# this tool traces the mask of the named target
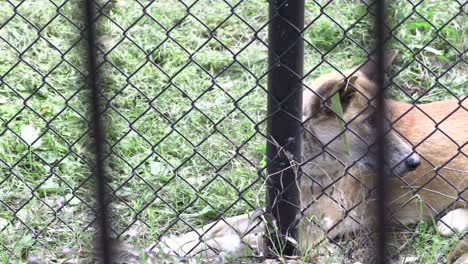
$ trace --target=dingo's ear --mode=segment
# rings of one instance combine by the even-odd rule
[[[376,59],[375,55],[372,55],[366,62],[359,67],[358,67],[360,72],[364,74],[368,79],[373,80],[375,79],[376,71]],[[398,54],[398,50],[386,50],[384,54],[384,65],[385,71],[388,71],[388,69]]]
[[[317,113],[323,110],[325,114],[326,113],[332,113],[331,107],[332,97],[338,93],[340,101],[341,107],[345,113],[346,109],[349,105],[352,99],[357,92],[355,86],[356,81],[358,77],[357,75],[353,75],[346,79],[342,78],[338,79],[329,80],[323,83],[315,92],[322,98],[316,97],[317,102],[313,103],[312,113],[305,113],[310,114]]]

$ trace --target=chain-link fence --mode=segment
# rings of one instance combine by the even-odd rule
[[[0,2],[0,241],[2,262],[59,263],[91,262],[96,229],[122,243],[113,245],[121,250],[112,257],[130,262],[146,258],[171,263],[183,255],[203,254],[226,260],[226,254],[234,257],[299,255],[294,260],[330,263],[373,262],[377,246],[379,254],[419,263],[441,263],[462,254],[454,250],[467,236],[462,226],[453,225],[453,219],[462,219],[467,202],[467,115],[466,12],[466,3],[453,0],[396,1],[387,3],[383,30],[373,30],[381,2],[350,0],[308,1],[222,0],[172,0],[162,1],[128,0],[95,1],[55,0],[8,0]],[[375,31],[385,38],[385,48],[399,51],[382,53],[382,45],[377,45]],[[383,94],[381,87],[385,87],[387,109],[378,103]],[[455,216],[449,212],[461,208]],[[381,78],[385,69],[387,80]]]

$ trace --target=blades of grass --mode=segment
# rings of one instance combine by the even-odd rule
[[[8,259],[5,251],[1,251],[1,255],[0,253],[1,256],[2,264],[6,264],[8,263]]]
[[[331,107],[333,111],[336,115],[337,122],[340,129],[340,132],[343,132],[341,136],[342,139],[344,143],[346,150],[348,154],[350,153],[350,149],[348,141],[346,136],[345,129],[345,124],[343,111],[341,103],[340,98],[339,92],[336,91],[339,89],[338,84],[333,90],[333,95],[331,99]],[[347,89],[349,82],[350,81],[348,81],[345,88],[343,89]]]

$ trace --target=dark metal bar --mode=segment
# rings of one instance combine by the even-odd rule
[[[268,231],[272,236],[271,245],[275,244],[277,249],[281,250],[283,255],[293,255],[296,247],[286,237],[296,238],[296,228],[297,222],[296,217],[299,208],[298,193],[296,182],[299,173],[290,165],[301,162],[301,145],[302,87],[303,63],[304,49],[303,45],[302,32],[304,24],[304,0],[270,0],[269,5],[269,67],[270,71],[268,77],[268,115],[267,132],[270,137],[267,143],[266,153],[268,162],[267,171],[268,175],[267,186],[267,211],[271,213],[277,228],[277,232]]]
[[[88,72],[88,84],[91,91],[91,99],[90,97],[91,107],[90,112],[92,119],[92,129],[94,141],[95,153],[95,170],[93,171],[96,181],[96,198],[97,212],[96,216],[98,225],[96,235],[96,243],[95,248],[100,251],[96,257],[103,263],[112,263],[111,244],[108,230],[108,210],[106,180],[104,166],[104,126],[100,115],[101,111],[99,95],[100,93],[100,87],[98,83],[99,78],[97,66],[97,55],[95,43],[96,35],[95,22],[94,22],[96,6],[93,0],[86,0],[84,7],[85,8],[87,48]]]
[[[387,223],[386,208],[386,204],[387,192],[386,188],[389,174],[385,166],[385,111],[386,111],[384,98],[385,92],[384,74],[385,72],[385,56],[384,54],[386,38],[385,17],[385,0],[376,0],[375,11],[375,24],[374,31],[376,43],[375,53],[376,65],[376,75],[375,79],[378,89],[377,98],[377,107],[376,112],[378,117],[377,124],[377,153],[378,167],[375,174],[377,186],[377,196],[378,204],[376,214],[376,226],[377,238],[376,249],[377,263],[385,263],[386,255],[386,236],[385,231]]]

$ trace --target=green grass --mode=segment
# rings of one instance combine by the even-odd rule
[[[421,257],[421,263],[439,263],[444,261],[452,248],[457,245],[459,241],[456,237],[452,238],[447,238],[443,237],[439,234],[435,228],[432,229],[433,223],[424,222],[419,223],[416,229],[415,243],[413,246],[416,250],[416,255]]]
[[[267,41],[268,6],[265,0],[247,0],[234,7],[236,15],[232,15],[230,6],[221,0],[200,1],[192,6],[193,1],[156,1],[144,10],[136,1],[100,1],[105,15],[98,19],[99,48],[107,55],[100,54],[106,110],[104,114],[108,131],[108,169],[113,181],[108,184],[115,192],[112,217],[115,235],[140,247],[151,246],[162,233],[184,232],[190,229],[178,217],[195,227],[208,222],[226,210],[224,216],[236,215],[263,205],[263,179],[257,175],[257,170],[264,165],[265,139],[258,133],[265,131],[266,92],[267,47],[262,43]],[[2,205],[0,212],[0,257],[24,263],[31,256],[65,261],[71,258],[83,258],[88,253],[92,230],[93,183],[89,181],[91,157],[89,153],[91,138],[85,133],[87,97],[81,72],[85,72],[84,41],[80,39],[81,16],[78,1],[41,1],[25,1],[16,8],[5,1],[0,2],[0,128],[0,198]],[[402,0],[391,4],[389,13],[397,40],[393,39],[391,45],[401,51],[392,72],[397,73],[391,95],[401,100],[411,100],[398,86],[420,102],[425,102],[452,97],[441,84],[457,96],[466,95],[467,65],[460,62],[441,77],[434,76],[442,73],[457,61],[458,55],[453,46],[460,51],[467,49],[466,29],[461,15],[451,21],[460,8],[456,1],[425,0],[415,10],[427,19],[416,14],[410,15],[414,7]],[[368,47],[372,44],[369,29],[373,26],[362,1],[335,0],[323,9],[328,16],[320,15],[321,7],[309,0],[306,5],[306,22],[314,21],[305,31],[305,70],[308,81],[332,69],[330,64],[342,69],[354,66],[365,60],[365,51],[358,46]],[[42,140],[31,147],[19,137],[28,126],[35,128]],[[73,253],[63,254],[62,247],[70,247]],[[422,63],[412,62],[412,52],[418,52],[415,57]],[[432,90],[419,99],[433,85]],[[39,35],[35,27],[42,28]],[[56,206],[63,201],[63,207]]]

